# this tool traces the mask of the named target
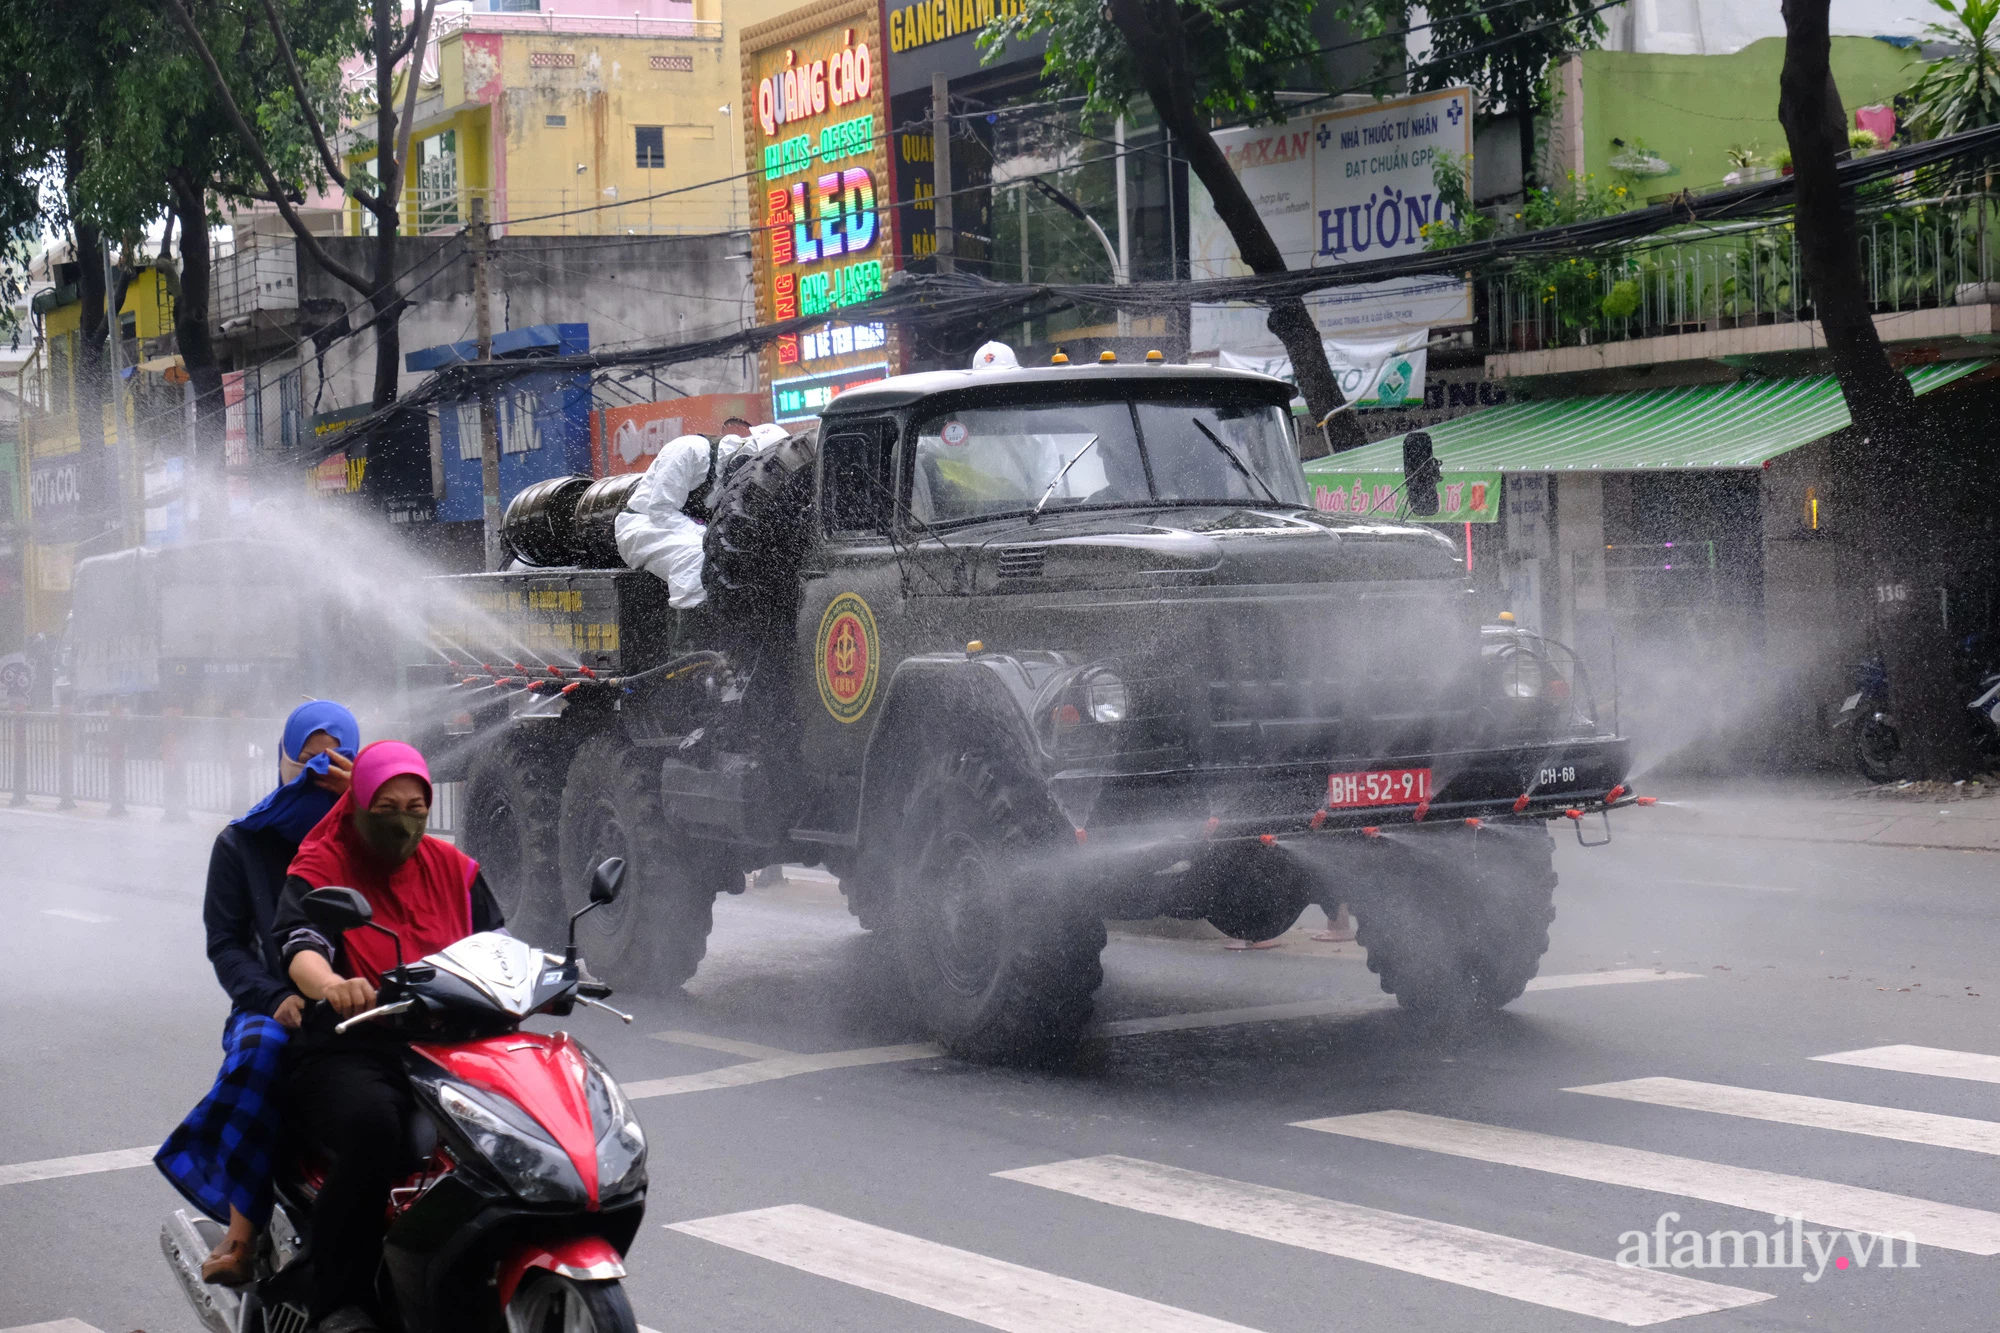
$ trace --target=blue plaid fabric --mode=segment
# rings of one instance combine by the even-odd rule
[[[273,1202],[271,1185],[281,1121],[281,1102],[277,1088],[282,1054],[289,1035],[285,1028],[269,1017],[235,1010],[230,1016],[223,1034],[224,1063],[210,1092],[169,1136],[153,1159],[161,1172],[193,1205],[215,1220],[226,1223],[232,1206],[261,1229],[268,1221]]]

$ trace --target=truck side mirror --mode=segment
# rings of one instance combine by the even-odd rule
[[[1432,517],[1440,511],[1438,485],[1443,469],[1434,455],[1431,437],[1425,431],[1411,431],[1405,435],[1402,446],[1406,493],[1411,513]]]

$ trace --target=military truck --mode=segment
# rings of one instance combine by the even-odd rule
[[[1352,905],[1372,971],[1403,1006],[1448,1018],[1501,1007],[1523,992],[1547,946],[1555,882],[1549,826],[1627,804],[1628,744],[1598,723],[1580,669],[1558,682],[1553,652],[1484,649],[1474,590],[1454,542],[1428,527],[1316,511],[1298,461],[1288,385],[1263,375],[1149,362],[911,374],[844,391],[817,424],[715,483],[705,536],[704,606],[676,611],[651,574],[555,563],[437,581],[438,657],[408,673],[443,708],[434,738],[442,775],[465,780],[460,836],[531,932],[585,901],[590,867],[614,854],[633,865],[638,891],[584,919],[585,954],[621,972],[680,984],[702,960],[716,893],[742,890],[746,870],[787,861],[827,866],[863,927],[885,932],[922,1020],[955,1053],[986,1060],[1044,1059],[1073,1047],[1090,1017],[1108,918],[1203,918],[1236,939],[1264,940],[1290,927],[1309,903]],[[509,515],[539,558],[602,550],[607,481]]]

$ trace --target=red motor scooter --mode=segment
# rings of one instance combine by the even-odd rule
[[[402,961],[383,978],[376,1007],[336,1025],[336,1033],[371,1023],[400,1038],[416,1111],[409,1125],[409,1175],[391,1192],[377,1300],[394,1333],[636,1333],[637,1325],[622,1288],[623,1258],[642,1220],[647,1179],[645,1135],[615,1081],[592,1053],[567,1035],[522,1032],[521,1022],[536,1014],[567,1015],[580,1003],[633,1020],[602,1002],[610,988],[584,978],[575,945],[575,921],[618,896],[625,864],[614,858],[596,867],[588,904],[572,917],[566,954],[555,956],[505,934],[476,933],[414,964]],[[272,1224],[263,1235],[254,1281],[235,1291],[202,1283],[199,1264],[222,1233],[215,1221],[177,1209],[162,1232],[162,1250],[210,1333],[305,1333],[311,1277],[311,1215],[324,1165],[303,1160],[280,1173]],[[321,888],[306,896],[308,916],[328,933],[375,926],[367,899],[351,888]]]

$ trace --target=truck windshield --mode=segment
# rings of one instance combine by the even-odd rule
[[[1044,511],[1082,507],[1200,502],[1304,505],[1305,490],[1284,409],[1259,403],[1200,404],[1146,401],[963,409],[919,423],[911,510],[920,521],[937,523],[1032,509],[1049,492]],[[1066,463],[1070,470],[1049,490]]]

